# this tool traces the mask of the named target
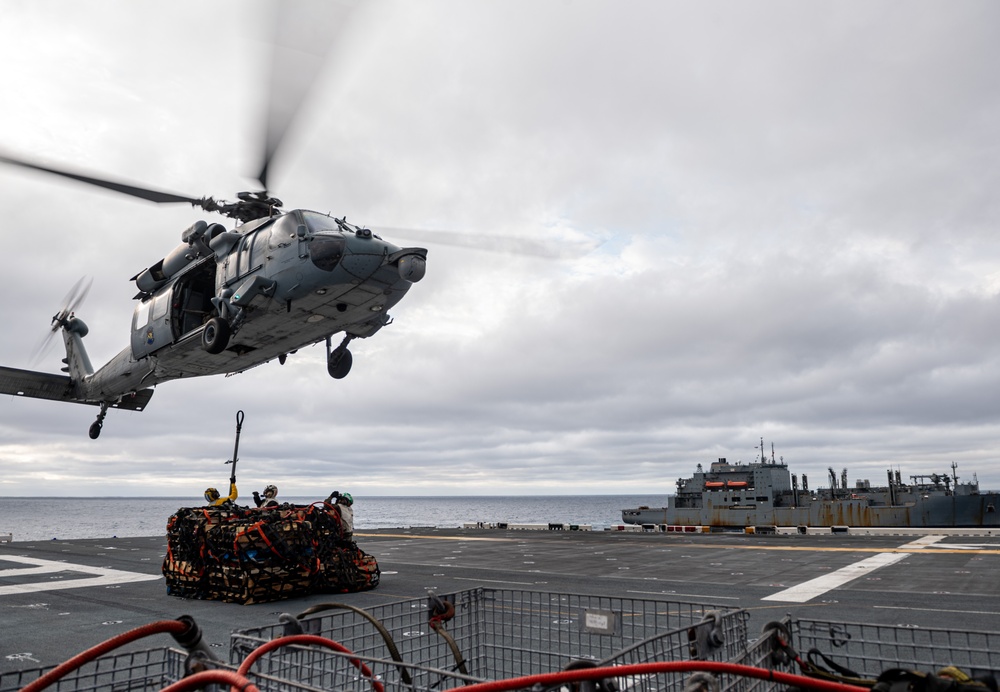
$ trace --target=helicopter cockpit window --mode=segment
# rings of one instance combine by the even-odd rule
[[[311,211],[299,211],[301,220],[308,226],[308,230],[311,237],[309,244],[309,255],[314,265],[325,271],[333,271],[339,264],[345,252],[346,242],[335,220],[330,216]]]
[[[149,315],[152,304],[152,300],[147,300],[137,304],[134,312],[133,329],[138,329],[143,328],[149,323]]]
[[[340,230],[335,219],[327,215],[312,211],[308,211],[302,210],[301,217],[307,224],[313,233],[321,233],[325,231],[335,231]]]
[[[164,293],[157,296],[153,301],[152,321],[158,321],[166,315],[170,302],[170,296],[168,293]]]
[[[311,260],[315,266],[326,271],[333,271],[339,264],[343,256],[346,243],[344,237],[339,234],[317,234],[313,237],[309,250]]]

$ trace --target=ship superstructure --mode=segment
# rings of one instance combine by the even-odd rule
[[[910,483],[905,483],[899,470],[887,470],[887,484],[875,487],[867,480],[857,480],[851,487],[846,468],[839,475],[829,468],[829,486],[810,490],[806,474],[799,479],[783,461],[775,459],[773,445],[770,460],[762,454],[752,463],[730,463],[723,457],[712,463],[707,471],[699,463],[692,477],[678,479],[676,494],[668,498],[667,506],[658,508],[643,507],[623,510],[622,517],[625,523],[679,526],[701,526],[735,528],[753,526],[986,527],[1000,525],[1000,494],[994,492],[980,493],[978,479],[960,483],[956,464],[952,463],[951,473],[909,476]]]

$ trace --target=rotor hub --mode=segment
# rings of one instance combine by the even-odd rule
[[[282,201],[278,198],[269,196],[266,191],[253,192],[245,191],[237,193],[238,201],[234,202],[217,201],[210,197],[192,201],[192,205],[200,207],[208,212],[217,212],[245,223],[256,219],[269,217],[282,207]]]

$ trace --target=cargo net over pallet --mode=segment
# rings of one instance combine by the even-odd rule
[[[162,567],[168,594],[181,597],[216,600],[246,604],[267,602],[315,593],[345,593],[372,589],[378,585],[380,574],[376,559],[359,548],[344,530],[337,507],[324,501],[309,505],[292,505],[255,509],[237,506],[181,508],[167,521],[167,553]]]

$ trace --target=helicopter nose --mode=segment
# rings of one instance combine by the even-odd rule
[[[401,258],[398,263],[398,271],[401,278],[414,283],[419,281],[425,276],[426,262],[425,258],[419,255],[408,255]]]

